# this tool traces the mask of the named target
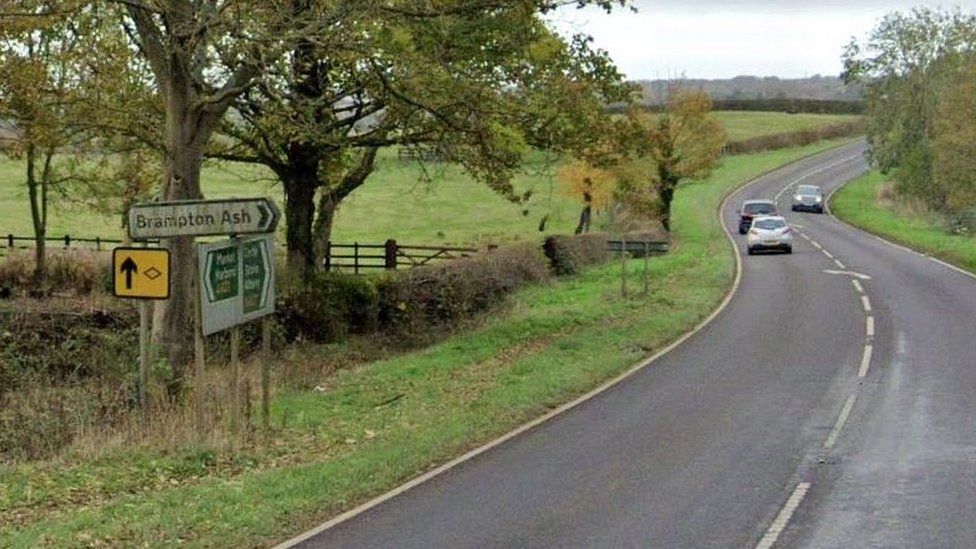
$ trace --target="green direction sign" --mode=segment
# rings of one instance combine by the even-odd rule
[[[236,246],[220,248],[207,252],[205,273],[207,292],[207,299],[211,303],[233,298],[238,295],[240,282],[238,259],[238,250]]]
[[[268,253],[264,245],[264,239],[244,242],[242,249],[243,313],[248,315],[259,310],[265,305],[267,298],[267,290],[270,274]]]
[[[260,237],[199,244],[198,248],[200,279],[201,316],[204,334],[208,335],[274,312],[274,274],[273,265],[274,251],[272,234]]]

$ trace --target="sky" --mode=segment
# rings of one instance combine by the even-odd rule
[[[553,27],[566,35],[581,32],[593,36],[596,47],[607,50],[628,79],[704,78],[709,79],[728,78],[743,75],[801,78],[816,75],[837,75],[842,71],[841,52],[852,37],[865,38],[881,17],[890,11],[908,11],[915,6],[953,9],[958,7],[967,12],[976,12],[976,0],[957,0],[949,2],[934,0],[811,0],[805,1],[779,0],[637,0],[638,13],[618,9],[610,15],[598,9],[563,9],[550,17]]]

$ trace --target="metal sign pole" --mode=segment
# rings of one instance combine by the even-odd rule
[[[621,239],[621,295],[625,298],[627,295],[626,265],[627,261],[627,242],[625,234]]]
[[[149,315],[148,302],[140,299],[138,308],[140,321],[139,334],[139,399],[143,423],[148,422],[148,407],[147,386],[148,382],[149,324]]]
[[[241,408],[239,349],[240,329],[236,326],[231,329],[230,340],[231,379],[232,419],[232,431],[235,435],[241,433]]]
[[[194,303],[195,307],[194,322],[194,355],[196,374],[195,411],[198,435],[202,441],[205,436],[206,427],[205,422],[205,395],[206,391],[205,368],[205,342],[202,331],[202,309],[201,294],[199,288],[195,293]],[[199,285],[200,278],[199,261],[198,263],[196,280]]]
[[[262,320],[262,353],[263,355],[261,363],[262,413],[263,426],[266,431],[270,429],[270,410],[269,412],[270,387],[269,372],[271,359],[270,328],[271,330],[270,316],[265,316]]]

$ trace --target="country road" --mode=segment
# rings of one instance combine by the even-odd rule
[[[743,259],[741,284],[728,307],[699,333],[622,383],[546,423],[377,506],[302,541],[299,546],[339,548],[536,547],[976,547],[976,390],[976,279],[844,225],[828,215],[789,213],[790,185],[800,182],[832,189],[865,171],[864,143],[854,143],[784,167],[733,194],[722,214]],[[735,207],[741,199],[776,197],[798,234],[792,255],[745,255],[744,237],[736,233]]]

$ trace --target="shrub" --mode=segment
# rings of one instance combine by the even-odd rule
[[[372,278],[321,271],[302,283],[297,281],[284,287],[280,293],[277,306],[279,323],[283,326],[286,340],[293,340],[299,337],[316,342],[334,342],[351,333],[369,333],[377,328],[378,296],[376,287]]]
[[[110,255],[86,250],[48,250],[47,255],[45,290],[54,291],[67,291],[81,295],[88,294],[95,290],[111,292],[112,275]],[[6,256],[0,264],[0,288],[6,288],[9,293],[14,293],[18,290],[33,287],[34,252],[16,251]]]
[[[543,245],[544,252],[549,261],[550,270],[557,276],[561,276],[578,274],[585,266],[597,264],[604,262],[608,259],[607,243],[608,235],[604,233],[591,233],[571,236],[563,235],[555,235],[546,238]]]
[[[522,244],[491,250],[475,256],[433,266],[423,267],[382,277],[377,284],[380,297],[379,320],[382,329],[402,335],[417,334],[430,326],[445,325],[474,316],[498,304],[509,294],[528,283],[545,280],[549,275],[546,259],[537,245]]]
[[[765,135],[728,143],[725,148],[725,154],[744,154],[806,145],[823,140],[857,135],[866,132],[866,121],[862,119],[849,122],[824,126],[819,128]]]

